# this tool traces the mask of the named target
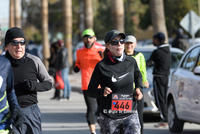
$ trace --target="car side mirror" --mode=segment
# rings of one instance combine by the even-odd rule
[[[195,75],[200,75],[200,66],[196,66],[198,67],[195,67],[194,72]]]

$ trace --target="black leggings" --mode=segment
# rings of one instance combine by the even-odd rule
[[[86,104],[87,108],[86,118],[88,125],[95,124],[95,114],[96,100],[95,98],[88,97],[87,94],[87,90],[83,90],[84,99]]]
[[[139,119],[141,127],[141,134],[143,133],[143,114],[144,100],[144,96],[141,100],[137,100],[137,105],[138,103],[137,107]]]

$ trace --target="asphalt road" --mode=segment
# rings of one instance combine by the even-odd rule
[[[90,134],[90,132],[85,118],[86,108],[82,93],[80,89],[81,80],[80,74],[71,74],[73,75],[69,75],[70,83],[72,87],[71,97],[70,101],[61,102],[57,100],[50,100],[54,93],[54,89],[51,90],[46,92],[38,93],[39,106],[41,110],[42,114],[42,124],[43,134]],[[159,122],[160,119],[158,115],[145,115],[144,118],[144,133],[142,134],[171,134],[168,129],[168,127],[162,128],[154,128],[154,125]],[[200,134],[200,125],[195,124],[185,123],[184,129],[182,133],[183,134]],[[96,124],[97,132],[99,134],[100,134],[100,129],[98,124]]]

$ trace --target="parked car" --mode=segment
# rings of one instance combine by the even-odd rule
[[[170,88],[168,90],[167,94],[168,116],[168,120],[169,130],[174,133],[174,132],[178,133],[182,132],[184,124],[184,122],[196,123],[200,124],[200,43],[189,48],[184,55],[181,60],[178,66],[178,68],[174,71],[172,75]]]
[[[159,111],[155,103],[154,96],[153,80],[153,76],[152,74],[153,70],[153,66],[148,68],[147,69],[147,78],[149,83],[149,87],[148,89],[144,88],[143,87],[144,102],[144,106],[143,113],[146,114],[153,114],[151,113],[158,114],[159,112]],[[170,79],[171,79],[171,74],[177,67],[184,53],[182,50],[175,48],[171,48],[170,46],[171,56],[171,63],[170,74],[169,79]],[[152,53],[157,47],[153,46],[146,46],[144,47],[136,47],[135,50],[139,52],[142,52],[144,56],[146,61],[149,59]],[[170,84],[170,80],[169,80],[169,82],[168,87]]]

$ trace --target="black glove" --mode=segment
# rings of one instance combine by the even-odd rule
[[[102,51],[98,51],[98,52],[102,59],[103,55],[103,52]]]
[[[146,65],[148,67],[150,67],[154,65],[154,62],[151,60],[147,60]]]
[[[23,82],[23,86],[25,90],[32,91],[32,85],[30,80],[25,79]]]
[[[21,127],[23,123],[24,119],[24,116],[20,108],[18,107],[13,107],[15,108],[11,109],[11,119],[15,122],[12,124],[16,127]]]
[[[80,68],[79,70],[78,66],[76,66],[74,67],[74,71],[75,73],[79,72]]]

